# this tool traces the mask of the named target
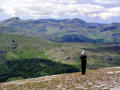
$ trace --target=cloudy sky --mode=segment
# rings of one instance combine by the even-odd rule
[[[19,17],[22,19],[46,19],[50,18],[57,19],[68,19],[79,18],[89,22],[94,22],[107,23],[116,22],[120,22],[120,0],[0,0],[0,20],[4,20],[11,17]]]

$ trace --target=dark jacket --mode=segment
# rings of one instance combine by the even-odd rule
[[[86,67],[87,61],[86,60],[87,56],[86,55],[82,55],[80,56],[81,62],[81,67],[82,75],[85,75],[86,71]]]
[[[80,56],[81,62],[86,64],[88,62],[86,60],[87,56],[86,55],[82,55]]]

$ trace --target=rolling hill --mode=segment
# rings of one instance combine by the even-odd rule
[[[120,51],[120,34],[120,28],[119,23],[105,24],[93,23],[89,23],[82,20],[76,18],[74,19],[68,19],[58,20],[50,19],[28,20],[23,20],[17,17],[14,17],[1,22],[0,23],[0,68],[3,68],[0,72],[0,82],[4,82],[13,80],[30,78],[35,77],[64,73],[74,72],[76,71],[80,71],[81,62],[79,57],[82,50],[85,50],[88,56],[87,61],[87,70],[103,68],[104,67],[119,66],[120,64],[119,59],[120,61],[120,55],[119,57]],[[45,64],[43,60],[48,60],[49,64]],[[56,68],[60,68],[55,71]],[[52,67],[53,62],[54,66]],[[45,67],[47,68],[42,68]]]
[[[37,36],[20,34],[5,34],[1,33],[0,36],[0,68],[2,68],[0,71],[0,82],[10,81],[12,80],[23,79],[27,78],[43,76],[48,75],[58,74],[63,73],[80,71],[81,62],[79,57],[82,50],[85,50],[87,54],[88,58],[87,59],[87,70],[97,69],[107,67],[115,66],[119,66],[120,64],[119,59],[120,61],[120,55],[119,57],[120,51],[120,43],[98,43],[89,43],[83,42],[85,43],[79,43],[57,42],[53,42],[41,37]]]

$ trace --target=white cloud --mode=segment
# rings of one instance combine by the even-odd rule
[[[106,9],[102,12],[96,13],[94,13],[89,16],[94,17],[98,17],[104,20],[111,19],[113,17],[119,17],[120,15],[120,7],[117,7],[113,8]]]
[[[102,7],[98,5],[82,4],[80,4],[76,1],[78,0],[66,0],[68,1],[64,0],[12,0],[8,1],[4,0],[5,1],[0,4],[4,10],[6,14],[10,15],[11,16],[18,16],[24,14],[22,15],[26,15],[36,18],[42,18],[47,17],[58,18],[62,18],[66,16],[67,17],[79,15],[84,15],[89,13],[98,11],[102,9],[104,7]]]
[[[98,17],[104,20],[107,19],[112,18],[110,17],[115,17],[120,15],[119,11],[119,7],[113,8],[106,8],[100,5],[90,4],[82,4],[78,3],[78,0],[8,0],[0,0],[0,7],[4,12],[4,14],[11,16],[16,16],[24,18],[31,18],[35,19],[42,18],[54,18],[59,19],[68,17],[69,18],[74,18],[78,16],[85,16]],[[97,2],[103,1],[107,3],[108,3],[108,1],[109,0],[93,0]],[[109,3],[112,1],[114,0],[110,0]],[[115,0],[116,1],[120,1],[120,0]]]
[[[96,3],[103,4],[116,4],[120,3],[120,0],[92,0]]]

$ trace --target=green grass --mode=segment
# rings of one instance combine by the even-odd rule
[[[74,66],[60,63],[61,62],[57,62],[45,59],[37,59],[33,58],[31,59],[25,59],[21,60],[23,59],[17,60],[10,60],[0,63],[0,69],[1,67],[0,74],[0,82],[10,81],[13,80],[22,79],[31,78],[43,76],[53,75],[58,74],[65,73],[78,72],[80,69]]]
[[[51,42],[45,39],[38,37],[29,36],[23,35],[11,35],[3,34],[1,35],[0,36],[0,50],[2,50],[7,51],[6,58],[9,59],[18,59],[31,58],[35,58],[40,57],[44,58],[43,57],[44,52],[48,51],[50,49],[54,48],[58,46],[59,46],[61,45],[53,42]],[[18,45],[16,49],[12,49],[13,45],[12,40],[14,40],[17,45]]]
[[[93,43],[68,43],[52,42],[48,40],[42,38],[38,36],[23,35],[17,34],[13,35],[7,34],[0,34],[0,50],[1,50],[7,53],[0,53],[0,63],[4,63],[5,61],[14,60],[24,60],[28,59],[31,60],[32,58],[41,59],[46,59],[55,62],[62,63],[74,66],[78,68],[80,68],[81,65],[80,54],[82,50],[85,50],[88,57],[87,60],[87,69],[97,69],[105,67],[118,66],[120,65],[119,58],[120,60],[119,53],[120,55],[119,47],[120,49],[120,45],[118,44],[107,44],[101,43],[97,44]],[[8,78],[13,78],[9,80],[19,77],[19,75],[16,77],[12,76]],[[17,48],[13,49],[14,44],[17,44]],[[2,67],[6,68],[2,72],[6,71],[7,68],[4,66]],[[43,73],[42,71],[42,75],[47,75],[49,74]],[[40,74],[42,70],[39,72],[36,73],[39,74]],[[11,41],[14,40],[14,42]],[[104,59],[107,58],[109,59]],[[31,68],[30,66],[29,68]],[[113,59],[110,59],[111,58]]]

